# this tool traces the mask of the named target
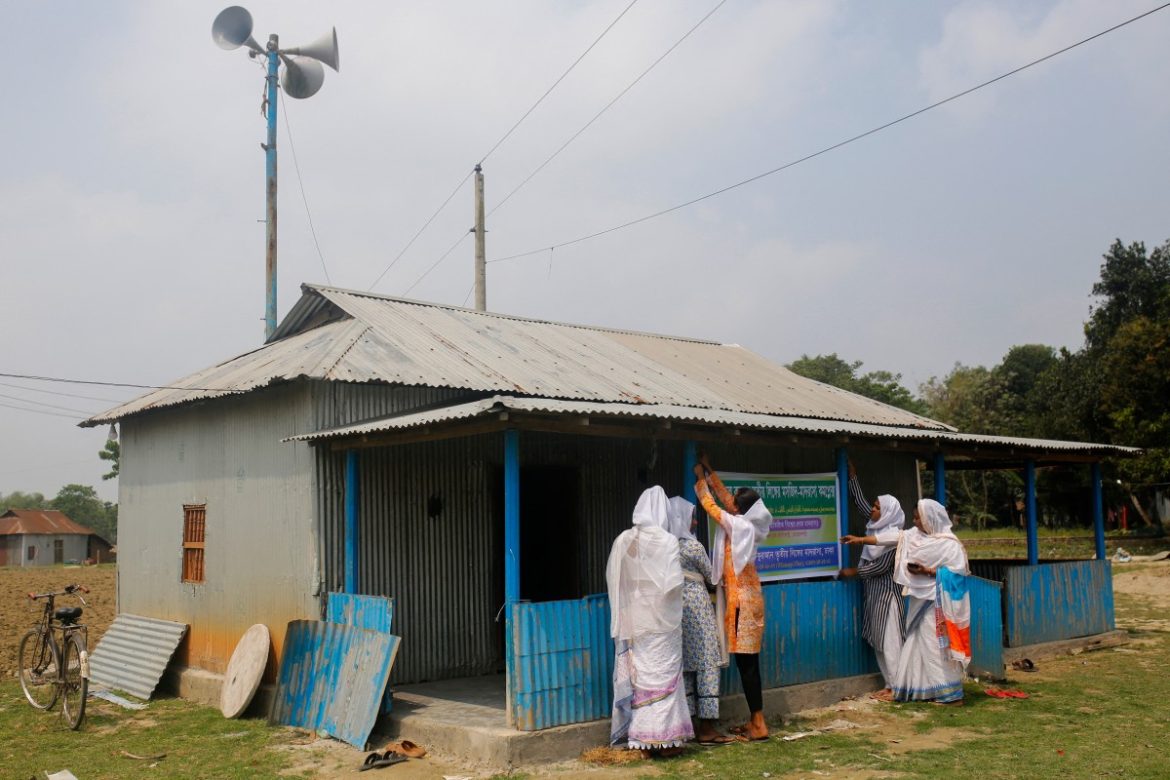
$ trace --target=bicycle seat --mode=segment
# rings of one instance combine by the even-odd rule
[[[55,609],[54,618],[64,624],[71,624],[76,622],[80,617],[82,613],[82,607],[71,607],[67,608],[61,608]]]

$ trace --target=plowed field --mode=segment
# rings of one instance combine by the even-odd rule
[[[26,595],[31,592],[57,591],[70,584],[78,584],[90,589],[90,594],[82,594],[89,606],[83,606],[82,622],[89,626],[89,646],[92,650],[115,616],[116,565],[108,564],[99,566],[0,567],[0,677],[12,678],[16,676],[18,643],[25,631],[36,623],[40,616],[41,602],[30,601]],[[82,606],[76,597],[64,596],[57,599],[57,607]]]

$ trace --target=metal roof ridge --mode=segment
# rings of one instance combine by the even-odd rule
[[[468,314],[542,325],[548,325],[607,333],[612,333],[733,348],[746,349],[740,345],[693,337],[617,328],[536,318],[495,311],[480,311],[455,305],[399,297],[333,286],[310,283],[301,283],[302,291],[311,290],[320,294],[325,291],[390,302],[439,309]]]

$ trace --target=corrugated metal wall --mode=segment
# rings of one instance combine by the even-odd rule
[[[511,637],[508,645],[510,713],[513,727],[522,730],[535,730],[608,717],[611,712],[614,644],[610,636],[608,598],[602,594],[578,600],[512,604],[511,609]]]
[[[1004,674],[1004,661],[1003,656],[1004,638],[1002,604],[1002,584],[974,576],[968,577],[971,614],[971,632],[972,658],[968,671],[971,676],[983,675],[1002,680]]]
[[[177,662],[222,673],[239,638],[250,625],[261,621],[271,629],[275,649],[280,650],[287,621],[319,614],[315,594],[316,547],[312,524],[311,482],[313,455],[307,445],[282,443],[282,438],[312,429],[308,387],[288,384],[239,397],[151,413],[125,420],[122,425],[122,455],[119,491],[119,612],[187,623],[191,631],[177,654]],[[207,503],[206,582],[194,585],[180,583],[183,509],[184,503]]]
[[[88,536],[72,534],[67,535],[57,534],[24,534],[14,538],[14,564],[21,564],[25,566],[52,566],[55,562],[55,542],[59,540],[63,541],[63,563],[77,563],[84,560],[88,553]],[[37,548],[32,561],[28,557],[28,549],[33,547]]]
[[[863,674],[878,671],[872,650],[861,636],[862,605],[860,580],[787,582],[764,586],[765,626],[760,655],[760,669],[764,689]],[[729,693],[743,690],[733,661],[722,675],[722,691]]]
[[[1104,633],[1115,629],[1111,562],[1094,560],[1013,567],[1007,571],[1004,593],[1007,646],[1015,647]]]

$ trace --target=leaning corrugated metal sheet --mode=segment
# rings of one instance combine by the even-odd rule
[[[90,657],[90,679],[93,684],[125,691],[141,699],[150,699],[187,629],[185,624],[123,613],[117,616]]]
[[[945,442],[1019,448],[1023,452],[1035,452],[1135,453],[1141,450],[1113,445],[958,433],[953,431],[934,430],[774,415],[699,409],[673,405],[576,402],[556,399],[503,396],[494,397],[420,412],[395,415],[364,423],[290,437],[287,441],[315,441],[364,435],[492,416],[511,411],[580,417],[629,417],[704,424],[746,429],[781,430],[800,433],[857,436],[921,442]]]
[[[149,410],[247,390],[303,377],[337,381],[451,388],[488,394],[508,394],[612,403],[661,404],[707,409],[949,430],[944,424],[800,376],[737,345],[548,322],[405,300],[305,284],[302,296],[268,345],[200,372],[88,420],[92,426]]]

